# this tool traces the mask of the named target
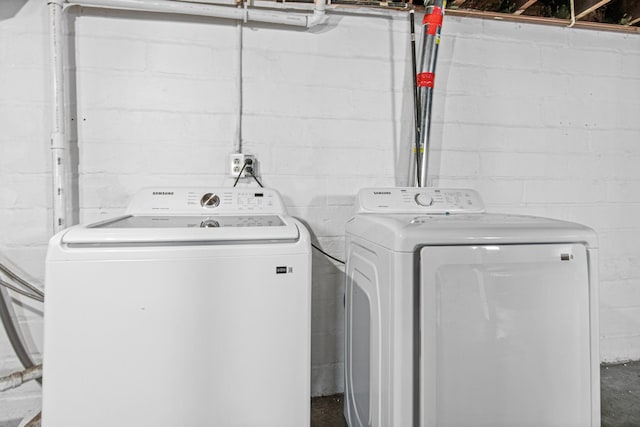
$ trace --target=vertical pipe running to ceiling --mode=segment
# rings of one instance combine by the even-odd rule
[[[249,7],[248,3],[243,3],[243,8],[231,6],[227,0],[210,0],[211,4],[195,3],[167,0],[47,0],[49,16],[52,84],[53,97],[52,102],[53,120],[50,141],[53,183],[53,232],[57,232],[68,226],[66,196],[66,181],[65,166],[67,162],[67,144],[65,138],[65,111],[64,66],[63,60],[64,48],[63,16],[65,4],[125,10],[131,10],[199,16],[206,16],[227,19],[239,20],[239,37],[242,44],[242,26],[244,22],[251,21],[309,28],[326,23],[325,0],[315,0],[312,13],[303,14],[291,13],[287,11],[273,11],[265,8]],[[240,99],[238,106],[237,134],[234,148],[240,153],[242,140],[241,130],[242,124],[242,99]],[[240,47],[239,58],[240,72],[238,76],[240,98],[242,98],[242,45]]]
[[[421,72],[417,76],[421,109],[420,131],[421,145],[421,155],[418,185],[424,187],[428,186],[428,166],[430,155],[430,135],[433,92],[438,49],[440,41],[440,34],[444,12],[446,5],[446,0],[435,0],[434,5],[427,8],[423,22],[423,36],[421,50],[420,68]]]
[[[409,11],[410,33],[411,55],[413,83],[412,90],[413,94],[414,114],[414,157],[415,171],[412,166],[410,169],[412,172],[410,178],[410,182],[416,181],[416,186],[420,187],[420,162],[421,158],[420,153],[420,145],[421,141],[420,136],[420,104],[418,100],[417,72],[416,57],[416,44],[414,15],[416,15],[413,8]]]
[[[52,106],[52,130],[50,138],[50,144],[52,164],[53,190],[53,231],[57,232],[65,228],[67,223],[65,186],[66,145],[64,132],[65,124],[65,113],[63,59],[63,6],[64,0],[48,0],[51,37],[50,38],[52,82],[53,99]]]
[[[236,27],[238,42],[238,47],[237,52],[238,56],[236,82],[237,93],[238,101],[237,99],[236,120],[236,132],[234,146],[234,153],[242,153],[242,123],[243,101],[243,28],[244,22],[239,19],[236,23]]]

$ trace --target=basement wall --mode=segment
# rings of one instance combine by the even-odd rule
[[[449,17],[445,18],[437,72],[432,135],[431,184],[438,186],[459,186],[479,189],[489,211],[539,215],[581,222],[596,229],[600,237],[601,321],[601,358],[604,363],[640,358],[640,120],[640,35]],[[259,158],[262,182],[281,191],[290,213],[304,221],[325,251],[344,258],[343,226],[353,212],[354,195],[361,187],[406,185],[412,140],[412,108],[408,24],[405,13],[390,12],[383,18],[332,13],[328,26],[305,30],[265,25],[247,25],[242,31],[242,150]],[[71,181],[74,221],[91,222],[122,213],[136,190],[148,186],[225,186],[234,183],[227,175],[228,155],[233,151],[240,91],[237,84],[240,31],[233,21],[75,8],[67,13],[66,27],[71,48],[66,63],[72,90],[69,106],[72,155],[78,173]],[[44,0],[9,0],[0,5],[0,255],[42,284],[47,240],[52,235],[49,137],[51,117],[47,7]],[[341,267],[315,252],[313,258],[312,395],[330,394],[343,391],[343,275]],[[31,384],[0,395],[0,421],[18,418],[39,401],[39,386]],[[34,353],[42,349],[42,307],[16,298],[18,315]],[[4,333],[0,333],[0,375],[19,368]]]

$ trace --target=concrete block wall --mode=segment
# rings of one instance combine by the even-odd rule
[[[237,110],[242,99],[242,150],[259,158],[263,183],[281,191],[291,214],[305,221],[317,242],[329,252],[342,258],[344,223],[352,215],[354,195],[360,187],[406,185],[412,126],[408,24],[404,14],[392,12],[383,17],[332,14],[328,27],[307,31],[268,25],[249,25],[242,30],[242,98],[238,84],[240,33],[233,21],[75,8],[67,13],[70,48],[67,66],[74,91],[69,101],[69,129],[79,177],[72,179],[74,218],[85,223],[123,212],[132,194],[141,187],[161,185],[232,185],[225,169],[237,137]],[[596,228],[601,238],[602,358],[606,361],[640,359],[640,250],[635,244],[640,235],[637,219],[640,209],[639,140],[640,37],[633,35],[449,17],[445,21],[436,80],[431,168],[433,185],[468,186],[480,190],[490,210],[543,215],[582,222]],[[13,0],[0,4],[0,182],[0,254],[41,282],[47,241],[52,231],[48,138],[51,121],[47,13],[43,0]],[[313,260],[312,393],[318,395],[342,391],[343,276],[341,267],[314,252]],[[0,420],[14,418],[38,399],[38,386],[30,385],[0,397]],[[16,309],[35,352],[42,347],[41,307],[22,301]],[[18,367],[4,335],[0,332],[0,374]]]

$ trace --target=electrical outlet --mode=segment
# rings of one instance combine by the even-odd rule
[[[258,170],[257,168],[258,164],[256,156],[252,155],[248,155],[240,153],[235,153],[230,155],[230,176],[236,179],[242,170],[241,178],[251,177],[251,171],[254,175],[258,175]],[[246,166],[243,165],[246,163]]]

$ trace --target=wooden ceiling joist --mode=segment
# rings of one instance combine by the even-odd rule
[[[580,19],[599,8],[610,2],[612,0],[575,0],[575,11],[576,19]]]
[[[624,0],[622,3],[625,12],[629,20],[629,25],[634,25],[640,22],[640,1],[636,0]]]
[[[453,13],[457,15],[471,16],[504,20],[523,20],[527,22],[545,23],[553,25],[569,25],[576,27],[631,32],[640,34],[640,0],[478,0],[448,0],[448,6],[447,13]],[[572,24],[567,12],[567,8],[573,1],[576,22]],[[436,0],[417,0],[422,1],[426,4],[431,4]],[[351,1],[355,2],[360,0],[332,0],[346,3]],[[412,2],[416,0],[394,0],[399,2],[406,1]],[[285,0],[289,1],[302,1],[298,0]],[[546,16],[550,13],[556,15]],[[314,0],[302,0],[309,2]]]
[[[520,15],[525,12],[527,8],[528,8],[538,1],[539,0],[517,0],[515,4],[515,9],[513,13],[514,14],[516,15]]]
[[[560,26],[566,27],[570,25],[571,21],[567,19],[562,19],[523,15],[517,15],[493,12],[478,11],[470,10],[453,9],[447,11],[447,15],[458,16],[467,16],[488,19],[518,22],[524,22]],[[634,26],[582,21],[577,21],[574,25],[575,28],[580,28],[598,30],[626,32],[640,35],[640,26]]]

